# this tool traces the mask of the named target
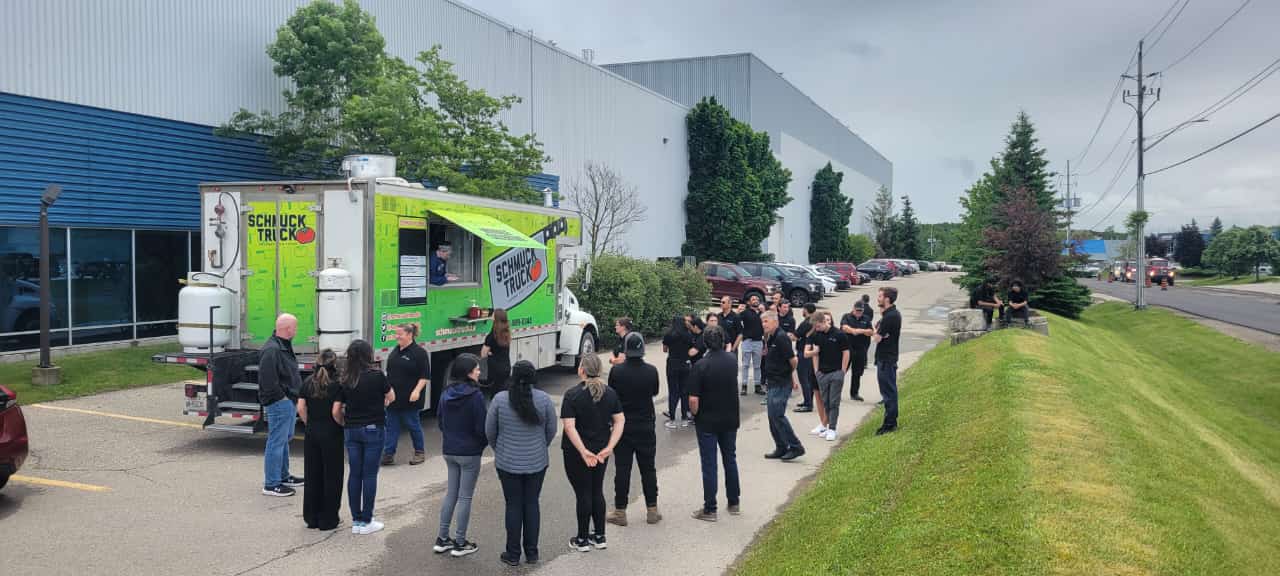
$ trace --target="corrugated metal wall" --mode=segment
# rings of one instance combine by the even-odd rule
[[[607,64],[602,67],[665,95],[686,106],[692,107],[705,97],[715,96],[718,102],[727,108],[733,117],[751,124],[750,62],[752,58],[748,53],[721,56],[632,63]]]
[[[280,111],[285,83],[275,76],[265,50],[287,18],[308,0],[224,0],[202,3],[159,0],[10,0],[0,26],[0,91],[212,126],[220,124],[239,109]],[[648,257],[677,255],[683,238],[683,201],[688,176],[684,126],[685,107],[639,85],[583,61],[506,24],[450,0],[362,0],[361,5],[374,16],[391,53],[410,60],[420,51],[441,43],[445,56],[469,85],[496,94],[515,94],[524,100],[502,118],[517,133],[535,132],[551,159],[543,171],[561,177],[562,190],[580,176],[585,161],[608,163],[650,201],[649,226],[635,228],[628,237],[632,255]]]
[[[38,220],[39,199],[47,183],[59,183],[64,191],[50,212],[51,223],[60,226],[111,228],[198,229],[198,182],[237,179],[273,179],[278,177],[261,147],[249,140],[215,137],[210,127],[21,96],[0,92],[0,187],[0,225],[34,225]]]

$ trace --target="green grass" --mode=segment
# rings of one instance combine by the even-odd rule
[[[1226,276],[1215,276],[1187,281],[1183,281],[1182,284],[1192,286],[1217,286],[1244,285],[1260,283],[1273,283],[1280,282],[1280,276],[1262,276],[1260,281],[1256,281],[1254,275],[1251,274],[1234,279]]]
[[[936,347],[902,377],[901,431],[878,439],[870,435],[881,419],[876,414],[821,469],[814,482],[765,532],[735,570],[748,575],[823,574],[1280,574],[1280,355],[1243,343],[1161,310],[1134,311],[1120,303],[1089,308],[1079,322],[1051,316],[1051,338],[1019,330],[1002,331],[963,345]]]
[[[62,382],[57,386],[36,387],[31,384],[31,372],[37,361],[0,364],[0,382],[17,392],[21,404],[28,404],[77,397],[110,391],[157,384],[170,383],[204,376],[189,366],[155,364],[150,360],[153,354],[178,350],[175,344],[144,346],[70,355],[54,359],[54,363],[62,368]]]

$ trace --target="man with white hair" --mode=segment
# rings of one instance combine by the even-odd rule
[[[301,389],[301,378],[298,365],[291,342],[297,332],[297,318],[287,312],[277,318],[274,332],[260,351],[258,376],[259,398],[268,426],[268,435],[264,457],[264,476],[263,494],[270,496],[286,497],[295,495],[295,488],[303,485],[305,479],[292,476],[289,470],[289,444],[295,430],[296,412],[294,403]]]
[[[437,247],[435,252],[429,259],[429,263],[430,267],[429,272],[430,276],[429,280],[432,285],[439,286],[458,280],[458,276],[447,273],[447,262],[451,256],[452,250],[451,244],[447,242],[441,242]]]

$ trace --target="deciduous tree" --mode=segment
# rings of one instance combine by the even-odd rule
[[[634,186],[629,184],[615,171],[605,164],[588,161],[584,167],[582,176],[575,178],[570,182],[566,198],[568,202],[579,210],[582,216],[582,227],[592,261],[602,252],[622,252],[622,238],[632,225],[644,221],[647,217],[647,207],[641,202]]]

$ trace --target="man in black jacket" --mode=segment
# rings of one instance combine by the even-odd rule
[[[897,289],[892,287],[879,288],[878,303],[882,311],[882,318],[878,324],[873,338],[877,345],[875,355],[878,382],[885,408],[885,416],[881,428],[877,430],[876,435],[881,435],[897,430],[898,406],[897,369],[902,319],[900,312],[896,309]]]
[[[616,392],[625,417],[624,431],[614,450],[616,456],[615,481],[615,509],[607,518],[607,522],[620,526],[627,526],[626,508],[628,504],[633,458],[638,465],[647,509],[646,521],[650,524],[657,524],[662,517],[658,510],[657,501],[655,411],[652,399],[659,393],[659,377],[657,368],[643,360],[645,345],[643,336],[637,332],[630,332],[624,338],[622,344],[625,361],[611,368],[608,377],[608,384]]]
[[[259,401],[268,424],[268,435],[264,457],[264,481],[263,494],[270,496],[287,497],[295,494],[295,488],[303,485],[305,479],[292,476],[289,470],[289,444],[294,432],[297,413],[294,404],[301,387],[301,378],[297,361],[291,343],[297,331],[297,318],[289,314],[282,314],[277,319],[274,333],[261,349],[258,366]]]

